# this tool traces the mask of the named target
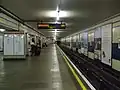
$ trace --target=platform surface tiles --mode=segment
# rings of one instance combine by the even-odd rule
[[[75,82],[67,65],[64,60],[64,59],[61,55],[55,44],[53,44],[46,47],[41,50],[41,54],[40,56],[28,57],[27,60],[14,60],[0,61],[0,90],[77,90]]]

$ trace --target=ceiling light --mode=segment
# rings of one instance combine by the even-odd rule
[[[56,12],[59,10],[57,9],[55,10],[45,10],[41,11],[43,10],[36,11],[36,13],[34,13],[34,17],[35,16],[39,18],[43,17],[48,18],[56,18]],[[60,18],[64,18],[75,17],[86,17],[85,14],[84,16],[82,12],[71,11],[65,10],[60,10],[59,15]]]
[[[56,17],[58,13],[56,13],[56,10],[52,10],[50,11],[42,11],[38,13],[37,14],[38,17],[50,17],[55,18]],[[59,13],[59,17],[62,18],[71,17],[76,16],[76,13],[71,11],[60,11]]]
[[[4,29],[0,29],[1,32],[4,32],[6,30]]]

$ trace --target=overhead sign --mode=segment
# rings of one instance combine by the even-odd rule
[[[42,23],[38,23],[37,26],[38,29],[65,29],[66,28],[66,24],[65,23],[57,24],[59,23],[54,24]]]

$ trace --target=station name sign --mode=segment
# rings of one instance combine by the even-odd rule
[[[52,24],[54,23],[38,23],[37,26],[38,29],[65,29],[66,28],[66,24],[65,23],[57,24],[59,23]]]

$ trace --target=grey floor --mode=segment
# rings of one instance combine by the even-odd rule
[[[67,66],[64,61],[60,53],[57,49],[55,45],[51,45],[46,48],[42,49],[41,54],[40,56],[36,57],[30,57],[26,59],[28,60],[4,61],[0,60],[0,90],[77,90],[73,80],[71,76]]]

